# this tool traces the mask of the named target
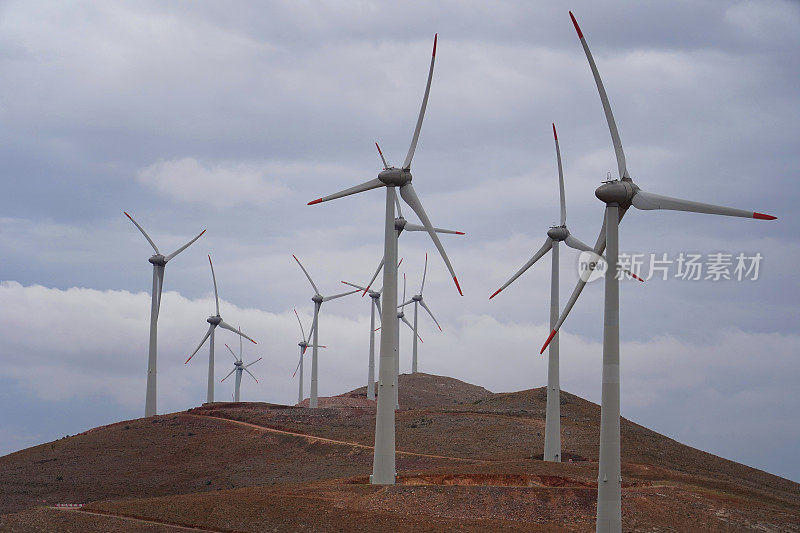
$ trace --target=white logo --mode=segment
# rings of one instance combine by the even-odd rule
[[[608,268],[605,260],[599,255],[593,252],[588,252],[584,251],[579,255],[578,262],[578,271],[580,279],[586,283],[591,282],[604,277]]]

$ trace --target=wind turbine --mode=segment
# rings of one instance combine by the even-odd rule
[[[225,344],[226,347],[233,356],[235,360],[234,367],[229,374],[224,377],[221,382],[225,381],[231,374],[236,373],[235,380],[234,402],[240,402],[240,390],[242,375],[243,372],[247,372],[258,384],[257,378],[248,370],[248,368],[263,359],[260,357],[254,361],[246,365],[243,364],[242,353],[242,337],[240,332],[240,346],[239,355],[237,356],[229,346]]]
[[[206,321],[210,324],[207,332],[197,347],[185,362],[186,365],[201,348],[210,336],[209,351],[209,359],[207,389],[207,403],[214,403],[214,370],[215,328],[218,326],[233,332],[251,341],[252,343],[257,344],[254,340],[235,328],[223,321],[220,315],[217,285],[212,261],[209,254],[208,257],[212,275],[215,295],[216,311],[216,315],[209,316]]]
[[[594,250],[598,254],[607,248],[608,267],[605,279],[602,388],[601,397],[601,418],[596,531],[601,532],[621,532],[621,478],[620,433],[619,300],[617,269],[619,249],[618,244],[618,226],[627,209],[632,206],[642,210],[664,209],[769,220],[773,220],[777,217],[756,212],[713,205],[654,194],[643,191],[632,180],[628,172],[620,138],[607,96],[597,68],[581,30],[574,16],[569,12],[590,66],[599,94],[609,128],[618,165],[619,179],[606,181],[595,192],[596,197],[606,204],[604,222]],[[586,283],[582,277],[543,347],[542,352],[552,340],[577,299]]]
[[[427,268],[427,252],[426,255],[422,281],[419,293],[412,296],[411,300],[405,301],[400,306],[400,308],[412,303],[414,304],[414,315],[413,324],[414,338],[412,362],[412,373],[418,373],[418,346],[417,339],[421,340],[418,335],[417,329],[418,323],[418,307],[421,305],[430,316],[441,332],[442,328],[425,302],[423,298],[423,294]]]
[[[358,290],[354,290],[330,296],[325,296],[321,295],[317,287],[306,270],[294,254],[293,257],[300,267],[314,289],[315,293],[311,300],[314,302],[314,316],[310,333],[312,337],[312,371],[309,407],[314,408],[318,407],[318,321],[319,313],[322,303],[358,292]]]
[[[298,403],[300,403],[304,400],[303,387],[304,383],[303,379],[303,357],[309,344],[308,343],[309,339],[305,335],[303,326],[296,309],[294,311],[301,329],[302,340],[298,345],[300,348],[300,356],[298,364],[292,376],[294,378],[299,369]],[[325,348],[325,346],[319,346],[319,348]]]
[[[399,323],[402,322],[410,329],[411,329],[414,335],[414,345],[416,348],[416,339],[422,340],[417,333],[416,329],[405,317],[402,304],[397,307],[398,333],[399,331]],[[398,355],[395,359],[395,379],[398,383],[398,387],[395,387],[395,409],[399,409],[399,372],[400,374],[399,365],[399,333],[398,336]],[[401,301],[405,301],[406,291],[406,276],[404,272],[403,279],[403,296]]]
[[[566,214],[565,193],[562,162],[559,143],[555,124],[552,124],[558,169],[560,198],[560,224],[549,228],[543,245],[507,282],[490,296],[490,301],[518,278],[549,251],[552,251],[551,276],[550,325],[552,330],[558,318],[559,306],[559,243],[563,242],[571,248],[585,252],[593,252],[593,249],[572,235],[566,225]],[[548,376],[544,451],[543,458],[546,461],[561,462],[559,350],[558,338],[549,344]],[[642,281],[638,276],[629,272],[630,275]]]
[[[206,230],[202,231],[199,235],[167,256],[162,255],[154,242],[141,226],[126,212],[124,213],[144,236],[156,253],[147,260],[153,265],[153,279],[151,295],[150,329],[149,342],[148,370],[147,377],[145,411],[145,417],[155,416],[157,409],[157,398],[156,394],[157,386],[157,324],[160,308],[164,274],[166,264],[202,236]]]
[[[381,187],[386,187],[384,230],[384,254],[385,266],[383,274],[384,302],[381,317],[384,328],[381,335],[380,360],[373,471],[369,481],[374,484],[394,484],[396,476],[395,463],[395,413],[392,389],[398,387],[394,375],[394,360],[397,355],[398,326],[394,316],[397,305],[397,251],[395,243],[394,209],[396,198],[396,187],[400,187],[400,196],[414,210],[433,241],[454,280],[457,289],[461,292],[456,275],[435,230],[412,185],[411,163],[414,155],[426,109],[434,67],[437,40],[435,36],[427,83],[411,144],[401,168],[391,167],[384,160],[384,169],[379,173],[377,178],[308,203],[312,205]]]

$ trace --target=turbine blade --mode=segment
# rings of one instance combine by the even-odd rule
[[[176,250],[172,253],[165,257],[165,261],[168,262],[176,256],[187,248],[201,237],[206,231],[205,228],[203,231],[191,240]]]
[[[380,187],[385,184],[376,178],[366,182],[330,195],[311,201],[306,205],[312,205],[336,199],[366,191]]]
[[[292,375],[292,378],[294,378],[296,374],[299,369],[302,360],[302,356],[303,356],[301,353],[298,363],[294,372]]]
[[[239,361],[239,359],[226,342],[225,346],[229,351],[232,355],[234,357],[235,361]]]
[[[155,266],[156,272],[158,289],[156,309],[156,317],[158,317],[160,313],[160,308],[162,296],[164,275],[165,273],[165,265],[159,265]]]
[[[427,268],[427,263],[428,257],[426,252],[425,259],[424,268],[422,281],[420,290],[419,294],[422,295],[423,293],[426,276]]]
[[[219,316],[220,314],[219,304],[218,291],[216,279],[212,261],[209,253],[208,258],[211,269],[215,295],[216,315]]]
[[[323,298],[323,302],[325,302],[345,296],[356,293],[356,292],[360,292],[361,289],[357,289],[355,290],[349,291],[330,296],[327,296]]]
[[[590,252],[594,253],[593,249],[575,237],[571,234],[569,234],[564,242],[570,247],[577,250],[585,252]],[[631,271],[627,269],[623,269],[623,271],[632,277],[644,283],[644,280],[635,274]],[[599,254],[602,259],[607,262],[606,258],[603,254]]]
[[[425,309],[436,324],[440,331],[443,331],[440,325],[430,309],[428,307],[424,301],[425,300],[420,300],[420,305]]]
[[[414,302],[413,298],[412,298],[398,305],[398,309],[403,307]]]
[[[382,269],[384,265],[385,260],[382,258],[373,276],[363,291],[362,297],[366,294]]]
[[[426,229],[443,259],[449,271],[453,278],[459,292],[463,297],[463,293],[460,288],[456,275],[438,236],[435,231],[411,183],[408,183],[400,188],[400,193],[404,200],[415,212]]]
[[[401,204],[396,194],[395,197],[395,203],[397,211],[396,217],[403,218]]]
[[[298,264],[306,276],[315,291],[315,294],[320,294],[320,292],[307,271],[296,256],[293,254],[292,256]]]
[[[211,334],[212,331],[215,326],[212,323],[207,331],[205,335],[197,347],[185,362],[186,365],[200,349],[204,344]]]
[[[384,170],[389,168],[389,166],[377,142],[375,142],[375,144],[378,150],[381,159],[383,163]]]
[[[423,226],[415,224],[407,223],[404,228],[404,231],[427,231],[427,229]],[[434,231],[437,233],[448,234],[465,235],[465,233],[460,231],[445,229],[434,227]]]
[[[295,308],[294,311],[301,329],[301,333],[303,337],[303,342],[307,342],[301,320],[300,321],[299,315],[296,310]]]
[[[359,285],[344,281],[341,281],[341,284],[342,283],[349,286],[354,287],[362,291],[366,291],[367,289],[364,287]]]
[[[521,267],[507,282],[488,298],[491,299],[502,291],[513,282],[550,250],[552,246],[553,241],[549,236],[540,249],[534,254],[532,258]]]
[[[124,213],[134,224],[144,236],[154,250],[156,254],[160,254],[159,250],[153,241],[143,228],[126,212]]]
[[[438,34],[435,34],[433,49],[427,81],[426,87],[421,107],[411,144],[403,165],[403,169],[409,169],[414,155],[419,136],[425,113],[428,101],[435,61],[436,47],[438,38]]]
[[[622,145],[615,120],[610,105],[607,95],[594,60],[580,28],[572,12],[569,12],[570,16],[577,32],[581,43],[590,66],[600,97],[610,132],[618,165],[619,176],[621,179],[630,178],[627,172],[626,161]]]
[[[233,332],[248,340],[250,340],[252,343],[257,344],[257,342],[245,334],[223,321],[219,322],[219,326],[223,328]]]
[[[375,299],[374,301],[377,308],[379,320],[382,315],[381,306],[379,299]]]
[[[406,275],[407,274],[403,273],[403,296],[401,301],[405,301],[406,293]]]
[[[560,223],[563,227],[566,223],[566,216],[565,193],[561,154],[555,124],[553,123],[553,130],[555,146],[556,150],[559,179],[560,203]]]
[[[646,192],[639,189],[634,195],[632,199],[632,205],[638,209],[645,210],[655,210],[659,209],[691,212],[761,219],[772,220],[777,217],[756,212],[704,203],[664,196]]]
[[[220,382],[223,382],[235,372],[236,368],[234,366],[234,368],[230,373],[220,380]]]
[[[263,357],[259,357],[259,358],[252,362],[244,366],[245,370],[246,369],[251,366],[260,361],[264,358]]]
[[[256,382],[257,384],[258,382],[258,381],[256,377],[245,367],[242,369],[249,374]]]

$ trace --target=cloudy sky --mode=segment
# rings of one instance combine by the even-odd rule
[[[381,165],[373,142],[378,140],[391,164],[404,159],[421,100],[434,32],[440,33],[436,67],[426,119],[414,162],[414,185],[435,225],[467,231],[467,236],[443,238],[465,293],[460,298],[426,235],[404,234],[399,247],[411,291],[419,285],[425,252],[431,253],[425,295],[445,333],[421,318],[421,371],[453,376],[500,392],[543,386],[547,361],[537,353],[548,332],[550,259],[545,259],[490,303],[487,298],[540,247],[549,226],[558,221],[557,178],[551,121],[558,126],[565,172],[569,229],[584,242],[594,242],[604,210],[592,191],[616,166],[607,127],[588,65],[565,8],[549,2],[239,2],[5,2],[0,5],[0,143],[3,191],[0,206],[0,454],[144,413],[151,248],[121,212],[128,210],[165,250],[172,250],[207,227],[203,238],[167,266],[160,323],[158,411],[168,412],[196,406],[205,399],[205,354],[183,363],[203,334],[214,303],[206,253],[215,259],[224,317],[260,342],[245,348],[245,360],[264,357],[253,369],[260,383],[244,380],[242,399],[294,403],[299,332],[292,308],[309,324],[312,290],[290,255],[298,254],[324,293],[339,292],[342,280],[365,282],[382,254],[383,194],[378,190],[310,208],[305,202],[375,177]],[[777,222],[632,209],[621,226],[621,251],[645,257],[694,253],[762,254],[758,280],[693,281],[670,277],[621,284],[622,415],[693,446],[800,481],[800,401],[795,391],[800,373],[796,275],[800,252],[796,178],[799,156],[800,6],[790,2],[577,2],[572,5],[603,75],[635,182],[648,191],[776,214]],[[367,300],[353,297],[325,304],[321,322],[320,393],[329,396],[366,383],[369,307]],[[561,388],[598,402],[601,382],[602,282],[589,284],[561,333]],[[577,277],[577,254],[562,248],[561,295],[565,302]],[[218,335],[217,374],[223,376],[233,363],[221,344],[235,338],[226,331]],[[410,369],[409,333],[401,336],[401,369]],[[217,385],[217,398],[231,398],[232,383]]]

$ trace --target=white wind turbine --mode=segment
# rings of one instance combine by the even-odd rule
[[[596,65],[576,19],[570,11],[570,16],[577,32],[594,77],[609,128],[618,165],[619,179],[606,181],[595,191],[595,195],[606,204],[604,222],[594,250],[598,254],[607,248],[607,273],[605,277],[602,387],[601,398],[601,417],[596,530],[600,532],[621,532],[621,477],[620,432],[619,301],[617,269],[619,248],[618,243],[618,225],[628,208],[632,206],[642,210],[662,209],[770,220],[777,217],[755,212],[680,199],[644,192],[633,182],[627,170],[625,157],[618,131],[607,96]],[[543,347],[542,353],[558,331],[586,283],[582,277]]]
[[[298,364],[292,376],[293,378],[299,372],[298,399],[298,403],[302,402],[304,398],[303,389],[304,382],[303,365],[303,357],[309,345],[308,342],[311,338],[306,338],[302,324],[296,309],[294,311],[301,329],[302,340],[298,345],[300,348],[300,355]],[[319,346],[319,348],[325,348],[325,346]]]
[[[384,327],[381,337],[378,394],[373,471],[369,481],[374,484],[394,484],[396,479],[395,460],[395,413],[392,389],[398,387],[394,375],[394,360],[397,356],[397,343],[398,327],[395,319],[397,302],[397,251],[395,243],[394,210],[396,198],[396,187],[400,187],[400,196],[413,209],[428,232],[452,276],[456,286],[461,294],[457,278],[441,243],[411,183],[412,177],[410,170],[427,104],[435,60],[437,37],[435,37],[427,83],[411,144],[402,167],[391,167],[386,163],[377,178],[328,196],[309,202],[310,205],[382,187],[386,187],[384,230],[384,259],[387,266],[383,272],[384,302],[381,316]]]
[[[414,304],[414,314],[413,323],[414,339],[412,361],[412,373],[418,373],[418,345],[417,340],[421,340],[418,334],[418,307],[421,306],[429,315],[441,332],[442,328],[430,309],[424,301],[423,294],[427,268],[427,254],[426,252],[423,276],[419,293],[414,295],[411,299],[402,303],[399,307],[403,307],[412,303]]]
[[[251,341],[252,343],[257,344],[255,340],[223,321],[220,315],[219,302],[217,286],[213,264],[209,255],[208,257],[211,270],[215,296],[216,311],[216,315],[209,316],[206,321],[210,324],[207,332],[197,347],[185,362],[186,365],[201,348],[210,337],[209,348],[209,359],[207,385],[207,403],[214,403],[214,372],[215,368],[214,364],[215,344],[215,328],[218,326],[233,332]]]
[[[507,282],[489,297],[491,300],[518,278],[549,251],[552,251],[551,275],[550,324],[551,329],[555,326],[559,311],[559,243],[563,241],[568,247],[585,252],[592,252],[593,249],[572,235],[566,225],[566,215],[565,192],[561,154],[555,125],[552,124],[557,160],[560,197],[560,224],[549,228],[545,242],[529,261],[522,266]],[[548,376],[546,410],[545,438],[543,460],[548,461],[560,462],[561,458],[559,351],[558,338],[549,344]],[[642,281],[636,274],[630,273],[634,277]]]
[[[263,359],[260,357],[254,361],[246,365],[243,364],[242,351],[243,353],[242,340],[242,335],[240,332],[240,348],[238,357],[226,343],[225,345],[234,358],[234,367],[229,374],[224,377],[220,382],[224,382],[231,374],[236,373],[235,379],[234,402],[240,402],[240,393],[241,381],[243,372],[247,372],[258,384],[257,378],[250,372],[248,368]]]
[[[318,407],[318,330],[319,314],[322,303],[358,292],[358,290],[354,290],[330,296],[325,296],[321,295],[317,287],[306,270],[294,254],[293,257],[300,267],[314,289],[315,293],[311,300],[314,302],[314,316],[311,328],[310,335],[312,338],[312,366],[311,385],[309,407],[314,408]]]
[[[124,213],[144,236],[156,253],[147,260],[153,265],[153,279],[151,295],[149,350],[145,409],[145,417],[155,416],[157,409],[157,323],[160,310],[161,298],[165,268],[167,263],[202,236],[206,230],[202,231],[199,235],[167,256],[162,255],[154,242],[141,226],[126,212]]]

